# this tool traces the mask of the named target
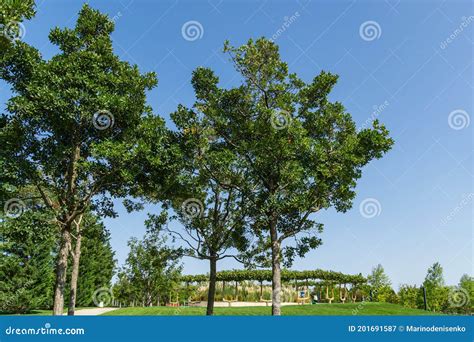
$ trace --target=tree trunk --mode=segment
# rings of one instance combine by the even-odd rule
[[[206,315],[213,315],[214,304],[215,298],[216,285],[217,277],[217,260],[216,256],[211,256],[210,260],[210,271],[209,286],[208,290],[207,307]]]
[[[281,277],[280,254],[280,243],[278,239],[276,227],[276,220],[273,219],[270,225],[270,230],[272,250],[272,315],[278,316],[281,315]]]
[[[70,226],[65,226],[67,227],[62,227],[60,245],[57,263],[56,266],[56,277],[55,290],[53,304],[53,315],[62,315],[64,306],[64,292],[66,283],[67,271],[68,257],[70,249],[71,243]]]
[[[68,315],[73,316],[75,310],[77,295],[77,285],[79,273],[80,258],[81,252],[81,244],[82,236],[81,227],[82,215],[80,215],[77,221],[74,222],[76,226],[76,242],[75,249],[73,255],[73,261],[71,277],[70,290],[70,296],[68,306]]]
[[[148,307],[152,306],[152,296],[150,292],[147,292],[146,296],[145,305],[147,307]]]
[[[64,293],[67,277],[68,256],[71,248],[71,224],[68,220],[68,224],[60,226],[61,232],[61,238],[58,259],[56,267],[56,279],[53,306],[53,315],[62,315],[64,306]],[[77,172],[77,162],[80,157],[80,144],[75,144],[72,153],[68,169],[65,175],[65,179],[67,180],[67,188],[65,200],[66,206],[64,209],[68,209],[68,214],[71,214],[71,209],[75,207],[75,202],[74,204],[76,186]],[[76,135],[74,131],[72,135]]]
[[[74,315],[75,308],[77,296],[77,284],[79,272],[80,257],[81,251],[80,252],[82,235],[79,231],[77,236],[75,250],[73,256],[73,261],[71,277],[70,290],[70,297],[68,305],[68,315]]]

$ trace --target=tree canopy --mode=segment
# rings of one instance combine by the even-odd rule
[[[281,60],[277,45],[263,37],[255,41],[250,40],[241,47],[233,47],[227,42],[223,50],[228,53],[243,83],[239,86],[229,89],[219,87],[219,79],[210,68],[198,68],[193,75],[192,81],[197,99],[191,110],[204,116],[215,137],[224,144],[239,161],[236,165],[243,171],[245,183],[240,185],[248,194],[253,210],[251,214],[253,230],[258,242],[254,251],[259,253],[258,263],[270,259],[274,275],[273,313],[279,315],[280,267],[283,256],[289,266],[296,256],[302,257],[310,250],[319,246],[322,242],[318,235],[322,230],[322,224],[316,222],[310,215],[333,206],[337,211],[345,212],[351,207],[357,180],[362,176],[362,167],[373,159],[381,158],[392,146],[393,140],[389,137],[387,129],[376,120],[372,127],[358,131],[354,122],[341,103],[329,101],[328,97],[338,78],[335,74],[323,71],[307,84],[295,74],[289,72],[287,63]],[[293,243],[282,243],[291,238]],[[222,180],[227,187],[230,183]]]
[[[46,205],[52,212],[57,223],[61,229],[61,244],[58,261],[54,313],[62,313],[63,297],[72,225],[77,225],[84,212],[91,209],[103,216],[115,216],[110,197],[124,195],[124,186],[133,181],[134,170],[132,159],[146,149],[147,132],[153,136],[153,141],[159,144],[165,128],[163,120],[151,114],[151,109],[146,103],[146,92],[157,84],[156,75],[152,73],[141,74],[137,67],[120,60],[113,52],[110,35],[114,29],[114,23],[105,15],[84,4],[74,28],[54,28],[49,35],[50,41],[59,48],[59,53],[48,60],[44,60],[38,50],[22,42],[18,42],[8,49],[2,59],[0,77],[9,83],[14,94],[7,104],[9,114],[3,118],[2,139],[5,152],[2,156],[8,171],[24,184],[36,187]]]

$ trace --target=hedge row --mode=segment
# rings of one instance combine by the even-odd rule
[[[281,275],[282,281],[315,280],[319,280],[342,284],[358,284],[365,283],[366,279],[361,274],[357,275],[347,275],[339,272],[319,270],[298,271],[286,270],[282,270]],[[232,270],[226,271],[217,272],[217,281],[241,281],[252,280],[261,282],[264,281],[271,281],[272,277],[272,273],[271,270]],[[209,275],[205,274],[198,275],[185,275],[181,277],[181,281],[189,283],[198,282],[204,282],[209,280]]]

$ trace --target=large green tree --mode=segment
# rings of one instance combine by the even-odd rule
[[[266,39],[262,38],[237,48],[226,43],[225,48],[242,80],[242,85],[231,89],[219,87],[217,76],[210,69],[201,69],[195,73],[193,80],[197,101],[192,110],[200,112],[210,123],[217,139],[221,140],[236,158],[246,180],[245,189],[254,210],[251,215],[253,231],[258,238],[258,248],[270,261],[272,268],[272,313],[280,316],[282,256],[290,263],[295,256],[302,256],[311,249],[320,245],[321,241],[317,233],[322,230],[322,225],[314,221],[314,213],[333,206],[337,211],[345,212],[350,209],[355,195],[356,182],[362,176],[362,167],[375,158],[381,158],[391,147],[393,142],[384,126],[374,120],[373,127],[357,131],[356,125],[341,103],[329,101],[328,97],[337,80],[338,76],[323,71],[311,81],[307,83],[288,71],[288,65],[280,59],[278,46]]]
[[[52,211],[60,233],[60,243],[57,261],[53,314],[62,314],[64,302],[68,258],[71,248],[73,232],[78,239],[82,233],[80,225],[82,214],[91,209],[102,215],[114,215],[111,196],[123,196],[124,186],[132,181],[135,168],[134,155],[140,154],[147,132],[152,132],[154,141],[160,141],[164,124],[162,120],[152,115],[151,110],[146,104],[145,92],[155,86],[157,81],[154,73],[141,74],[137,67],[121,60],[113,53],[111,35],[115,24],[105,15],[84,5],[74,28],[53,28],[49,37],[51,42],[58,47],[60,53],[45,61],[38,50],[19,41],[7,50],[1,64],[0,76],[9,83],[14,94],[7,104],[9,115],[4,121],[2,134],[5,164],[25,184],[36,187],[47,207]],[[71,282],[71,289],[76,288],[75,284]],[[155,149],[155,156],[161,152]],[[79,270],[76,264],[73,271]],[[74,301],[69,305],[74,308]]]
[[[216,286],[217,262],[225,258],[232,257],[237,258],[237,250],[243,250],[247,244],[247,236],[246,231],[248,227],[246,214],[248,207],[246,200],[246,195],[238,185],[244,182],[242,169],[235,164],[240,161],[228,149],[221,139],[215,139],[212,124],[207,118],[192,110],[181,106],[171,116],[177,129],[175,141],[181,153],[181,164],[179,182],[179,188],[188,190],[171,196],[165,203],[170,204],[176,214],[174,218],[178,219],[182,225],[183,229],[172,229],[167,225],[165,230],[183,242],[187,256],[209,261],[209,280],[207,304],[207,315],[213,315]],[[194,74],[195,78],[205,70],[199,69]],[[153,222],[153,215],[149,222]]]

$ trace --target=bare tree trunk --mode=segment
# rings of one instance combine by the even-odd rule
[[[215,298],[216,285],[217,277],[217,260],[216,256],[211,256],[210,261],[210,271],[209,286],[208,291],[207,306],[207,310],[206,315],[213,315],[214,304]]]
[[[80,259],[81,251],[81,244],[82,236],[81,227],[82,215],[80,215],[77,221],[74,221],[76,228],[76,241],[75,250],[73,256],[73,261],[71,278],[70,287],[70,297],[68,305],[68,315],[74,315],[75,308],[76,304],[77,294],[77,284],[79,272]]]
[[[55,290],[53,304],[53,315],[62,315],[64,306],[64,292],[66,283],[67,271],[68,257],[70,249],[71,243],[70,226],[65,226],[67,227],[62,227],[60,245],[58,258],[56,266],[56,277]]]
[[[276,225],[276,220],[272,219],[270,226],[271,243],[272,251],[272,315],[278,316],[281,315],[281,277],[280,254],[280,243],[278,240]]]
[[[63,221],[68,223],[60,226],[61,232],[61,236],[59,252],[56,268],[56,280],[53,307],[53,315],[62,315],[64,306],[64,293],[67,277],[68,256],[71,248],[71,224],[66,215],[66,219]],[[64,198],[68,212],[68,214],[72,214],[71,210],[75,207],[74,196],[76,188],[77,170],[77,162],[80,157],[80,144],[76,144],[73,149],[68,169],[65,175],[65,179],[67,180],[67,186],[66,197]]]
[[[150,307],[152,306],[152,302],[153,298],[150,290],[147,290],[146,292],[145,301],[145,305],[143,306]]]

